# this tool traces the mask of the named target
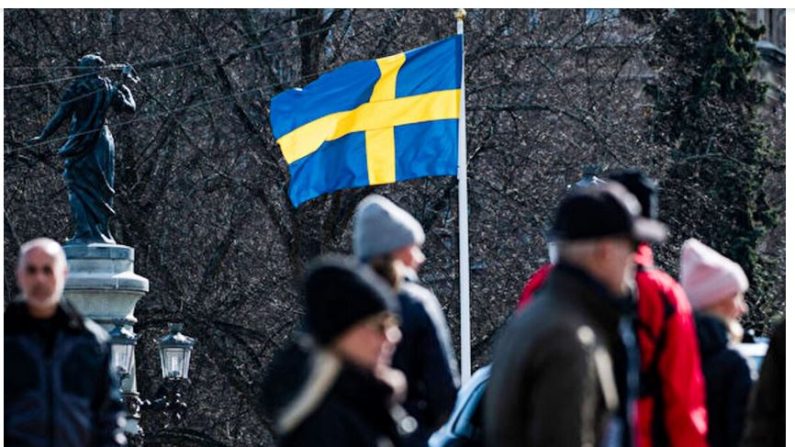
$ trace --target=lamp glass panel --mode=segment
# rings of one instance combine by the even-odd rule
[[[161,353],[161,363],[163,375],[164,378],[177,378],[182,377],[183,366],[184,362],[184,348],[162,348]]]
[[[134,345],[128,344],[112,344],[112,363],[114,370],[121,368],[125,373],[129,373],[130,371],[132,360],[132,354],[134,349]]]
[[[180,376],[184,379],[188,379],[190,361],[191,355],[191,350],[189,349],[185,350],[183,366],[182,372],[182,376]]]

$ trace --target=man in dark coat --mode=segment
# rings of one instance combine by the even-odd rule
[[[401,331],[403,336],[394,353],[393,366],[405,374],[408,383],[407,398],[404,405],[409,414],[417,420],[418,428],[404,443],[408,446],[426,446],[429,438],[433,432],[444,424],[454,405],[459,379],[449,331],[441,305],[433,293],[418,283],[417,271],[426,258],[421,249],[425,236],[420,223],[410,214],[382,196],[370,195],[357,206],[353,228],[353,252],[360,260],[369,264],[392,285],[396,292],[401,311]]]
[[[19,447],[63,446],[68,447],[100,446],[105,447],[127,445],[123,430],[125,422],[118,380],[111,368],[111,350],[107,333],[99,326],[83,317],[71,306],[61,299],[67,268],[64,252],[58,243],[49,239],[37,239],[24,244],[21,249],[17,277],[24,301],[11,302],[4,314],[5,408],[5,445]]]
[[[641,208],[636,199],[618,183],[610,183],[570,192],[559,206],[549,238],[557,245],[558,262],[535,297],[533,303],[511,320],[495,347],[495,356],[485,406],[487,445],[504,447],[555,446],[565,447],[634,445],[634,399],[637,395],[639,361],[632,326],[632,279],[634,275],[634,248],[638,242],[660,242],[665,236],[665,228],[657,222],[640,217]]]
[[[279,437],[279,445],[285,447],[335,446],[344,447],[392,447],[402,445],[402,436],[416,428],[416,421],[409,417],[398,402],[405,393],[405,378],[399,371],[389,368],[389,359],[400,336],[396,317],[398,309],[392,291],[371,269],[351,258],[334,256],[321,259],[311,265],[305,282],[306,316],[304,325],[287,347],[278,353],[269,366],[263,391],[263,409],[273,421]]]
[[[637,338],[641,359],[641,377],[637,419],[638,434],[637,447],[660,447],[671,446],[706,447],[707,417],[705,392],[698,343],[690,304],[681,286],[669,275],[655,266],[652,248],[649,244],[639,244],[636,251],[637,317]],[[642,217],[657,219],[658,193],[656,183],[637,170],[631,169],[612,174],[609,178],[622,184],[641,203]],[[542,286],[553,265],[546,264],[531,276],[522,292],[519,309],[530,303],[534,292]],[[587,187],[595,184],[581,181],[574,186]]]

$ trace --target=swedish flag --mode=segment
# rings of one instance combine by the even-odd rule
[[[288,195],[295,206],[323,194],[341,189],[390,183],[426,176],[453,175],[457,174],[458,122],[460,111],[462,60],[462,37],[455,36],[423,47],[379,59],[349,63],[325,74],[302,89],[294,89],[281,93],[272,99],[270,117],[273,133],[289,166],[291,178]]]

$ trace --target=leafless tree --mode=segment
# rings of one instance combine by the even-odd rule
[[[270,98],[280,91],[309,83],[321,73],[353,60],[379,57],[423,45],[452,34],[455,24],[450,10],[6,10],[5,15],[5,301],[15,296],[12,266],[20,243],[41,234],[63,240],[70,232],[67,200],[55,151],[61,140],[33,147],[25,143],[47,121],[71,76],[75,61],[84,53],[100,51],[109,62],[133,62],[143,81],[134,87],[139,111],[133,119],[113,117],[111,124],[118,148],[115,238],[136,249],[136,270],[151,281],[151,292],[138,303],[136,331],[142,334],[137,351],[139,387],[144,395],[154,393],[160,376],[155,341],[169,321],[184,321],[186,332],[199,338],[191,373],[190,412],[181,427],[162,431],[156,420],[143,418],[151,445],[273,445],[269,422],[259,411],[257,392],[265,365],[302,316],[300,282],[305,262],[322,251],[350,251],[350,220],[356,203],[372,190],[389,196],[417,216],[428,232],[427,263],[421,276],[439,295],[454,333],[458,334],[457,189],[455,178],[439,177],[331,194],[294,209],[287,198],[288,171],[268,125]],[[614,10],[470,10],[467,18],[466,65],[474,356],[476,366],[487,363],[494,334],[511,314],[525,279],[546,259],[543,232],[559,197],[587,164],[606,169],[637,166],[664,181],[674,160],[670,147],[653,132],[654,100],[643,88],[660,77],[646,62],[657,29],[655,23],[631,20]],[[767,167],[768,185],[783,202],[783,172]],[[664,265],[674,271],[677,246],[673,242],[659,249]],[[783,131],[783,111],[764,116],[768,124]],[[784,231],[774,231],[766,246],[783,246]],[[784,264],[771,267],[783,279]],[[719,207],[721,197],[704,197]],[[674,184],[664,195],[680,194]],[[783,153],[783,138],[772,149]],[[668,200],[668,207],[688,206]]]

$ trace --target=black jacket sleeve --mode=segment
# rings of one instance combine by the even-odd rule
[[[460,378],[458,374],[458,366],[455,352],[453,348],[450,333],[443,310],[436,296],[429,290],[417,284],[411,284],[405,287],[407,290],[411,291],[421,304],[432,324],[435,336],[447,361],[449,370],[456,388],[460,385]]]
[[[439,331],[421,305],[419,319],[422,326],[421,336],[418,341],[423,381],[427,386],[427,412],[428,418],[427,422],[434,430],[444,424],[454,406],[457,392],[456,381],[445,351]]]

